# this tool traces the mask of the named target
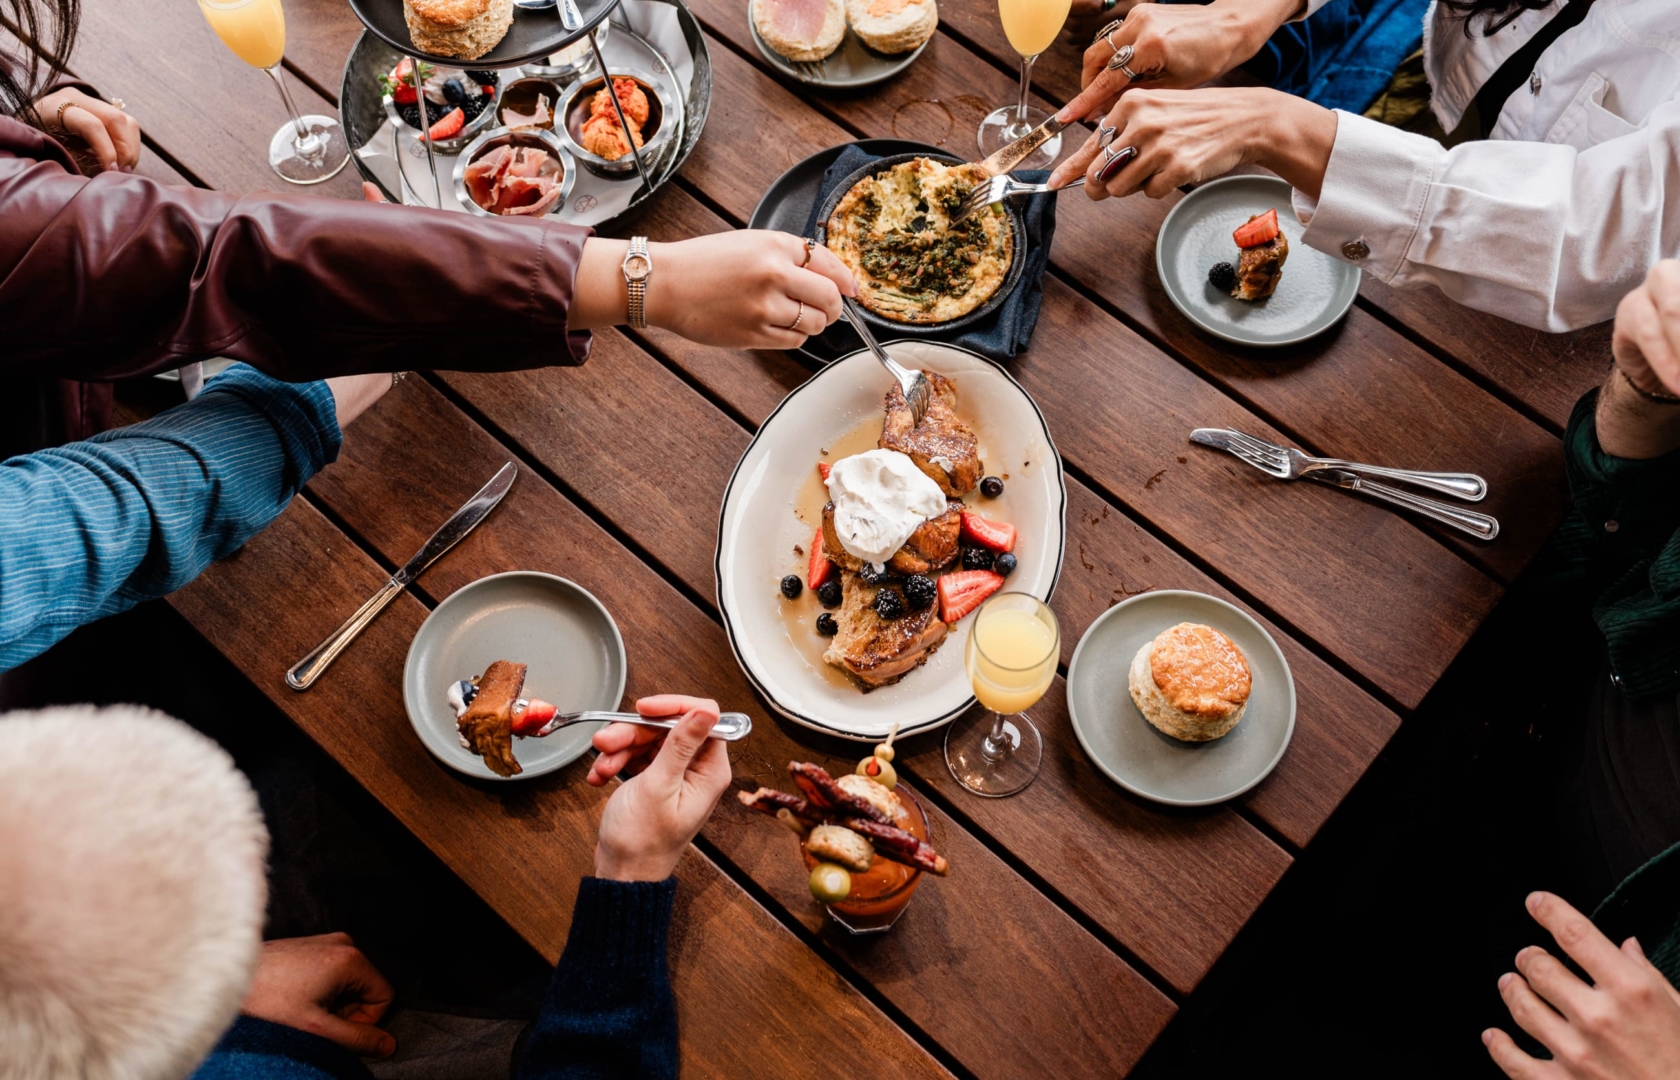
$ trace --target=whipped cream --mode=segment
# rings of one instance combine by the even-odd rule
[[[907,455],[894,450],[875,449],[834,462],[826,484],[835,507],[835,530],[842,547],[853,556],[879,567],[891,558],[922,523],[945,512],[947,499],[937,483],[923,473]]]

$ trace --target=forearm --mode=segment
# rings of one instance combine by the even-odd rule
[[[1208,7],[1209,14],[1218,17],[1228,27],[1226,36],[1232,45],[1231,59],[1225,69],[1227,73],[1257,54],[1273,34],[1284,24],[1306,15],[1309,9],[1306,0],[1215,0]]]
[[[1338,125],[1337,113],[1305,99],[1263,88],[1234,91],[1243,94],[1247,107],[1248,122],[1242,127],[1250,144],[1246,159],[1268,169],[1313,200],[1319,197],[1335,144]]]
[[[323,384],[284,384],[238,366],[213,381],[198,398],[145,422],[63,447],[11,459],[0,465],[0,671],[39,653],[78,626],[180,588],[277,517],[300,487],[337,455],[340,439],[331,394]]]
[[[1595,416],[1598,442],[1604,452],[1615,457],[1637,460],[1656,458],[1680,449],[1680,403],[1654,401],[1640,395],[1618,371],[1614,369],[1599,394]]]
[[[666,958],[667,936],[676,882],[624,882],[587,878],[580,885],[568,942],[516,1073],[518,1080],[592,1080],[630,1076],[676,1080],[678,1062],[676,1017]]]

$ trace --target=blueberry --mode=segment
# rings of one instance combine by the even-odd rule
[[[937,586],[931,578],[925,575],[918,574],[907,578],[904,587],[904,595],[912,610],[922,610],[932,605],[938,598]]]
[[[1000,478],[993,476],[988,476],[981,481],[980,488],[983,495],[988,498],[996,498],[1002,495],[1004,486]]]
[[[460,104],[467,99],[467,95],[464,84],[457,78],[452,77],[445,81],[442,88],[445,99],[452,104]]]
[[[803,583],[798,575],[791,574],[784,577],[780,583],[780,591],[789,600],[797,599],[801,594],[803,587]]]
[[[1006,552],[999,555],[994,559],[992,569],[997,573],[1006,577],[1016,569],[1018,562],[1017,557],[1012,553]]]
[[[827,613],[823,613],[818,616],[815,624],[816,630],[819,635],[830,638],[838,633],[838,625],[833,616]]]
[[[882,589],[877,595],[874,606],[877,615],[883,620],[890,621],[900,618],[906,612],[903,597],[894,589]]]
[[[818,597],[823,606],[827,608],[837,607],[842,602],[842,587],[838,578],[832,577],[818,589]]]
[[[962,549],[961,565],[964,570],[991,570],[994,565],[994,555],[990,550],[982,547],[966,547]]]
[[[887,580],[888,576],[884,564],[878,571],[872,563],[865,562],[859,572],[859,576],[866,584],[877,585]]]
[[[1209,283],[1218,290],[1228,293],[1235,285],[1237,280],[1235,267],[1229,262],[1222,261],[1216,263],[1210,268],[1208,276]]]

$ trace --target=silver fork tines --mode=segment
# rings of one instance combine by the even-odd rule
[[[825,74],[821,63],[812,61],[796,62],[792,65],[807,80],[813,82],[825,82]]]
[[[1481,501],[1487,495],[1487,484],[1483,478],[1475,474],[1426,471],[1394,468],[1308,455],[1298,450],[1274,444],[1234,429],[1226,429],[1225,434],[1232,447],[1241,445],[1264,458],[1277,470],[1274,474],[1283,479],[1294,479],[1329,469],[1344,469],[1363,475],[1405,484],[1455,499],[1471,502]]]
[[[976,186],[964,200],[957,213],[951,217],[951,224],[957,224],[983,209],[1012,197],[1053,192],[1047,184],[1028,184],[1017,181],[1007,175],[992,176],[986,183]],[[1085,177],[1080,177],[1060,190],[1067,190],[1084,185]]]
[[[925,374],[920,369],[907,369],[896,361],[883,349],[867,326],[858,303],[853,297],[841,296],[844,314],[865,345],[897,381],[911,411],[914,425],[919,425],[927,413],[931,400],[931,385]]]

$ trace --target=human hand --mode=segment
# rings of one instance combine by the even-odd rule
[[[1624,297],[1617,309],[1612,340],[1612,349],[1616,366],[1634,386],[1647,393],[1680,395],[1680,260],[1668,259],[1655,263],[1642,284]]]
[[[1581,980],[1542,947],[1527,947],[1516,956],[1518,972],[1505,974],[1499,981],[1500,992],[1515,1021],[1552,1053],[1552,1061],[1537,1060],[1521,1050],[1504,1030],[1490,1029],[1481,1037],[1495,1063],[1514,1080],[1655,1080],[1680,1074],[1680,995],[1645,957],[1636,940],[1630,937],[1619,949],[1583,915],[1554,894],[1530,893],[1526,905],[1532,916],[1551,933],[1560,947],[1594,980],[1591,986]]]
[[[825,247],[808,248],[804,240],[786,232],[754,230],[714,234],[678,242],[649,245],[655,269],[646,294],[646,321],[703,344],[735,348],[795,349],[841,317],[841,294],[856,295],[856,286],[848,269]]]
[[[660,695],[639,700],[636,705],[639,714],[650,717],[683,717],[671,731],[614,723],[597,732],[592,742],[601,753],[591,767],[587,782],[599,787],[622,771],[631,775],[609,799],[602,818],[595,856],[595,877],[625,881],[660,881],[672,875],[683,851],[703,825],[730,782],[731,772],[725,743],[707,736],[720,717],[716,701],[676,695]]]
[[[114,106],[89,96],[76,88],[63,88],[35,101],[36,113],[49,128],[61,121],[64,131],[86,143],[102,170],[132,172],[139,161],[142,148],[140,126],[135,119]]]
[[[1134,7],[1154,0],[1118,0],[1105,8],[1105,0],[1072,0],[1068,18],[1064,26],[1063,33],[1066,40],[1081,50],[1087,46],[1096,32],[1109,22],[1126,18]]]
[[[1218,0],[1208,5],[1151,3],[1139,5],[1126,14],[1121,25],[1106,37],[1091,42],[1083,54],[1082,93],[1065,107],[1062,114],[1077,119],[1094,119],[1108,112],[1125,92],[1142,84],[1154,88],[1192,88],[1224,75],[1256,54],[1275,30],[1300,10],[1302,0],[1242,0],[1241,4]],[[1127,66],[1141,77],[1137,81],[1108,65],[1117,52],[1129,45],[1134,53]]]
[[[343,932],[264,942],[258,967],[241,1007],[241,1013],[321,1036],[363,1057],[388,1057],[396,1048],[394,1037],[376,1026],[389,1008],[394,993],[390,985]]]

